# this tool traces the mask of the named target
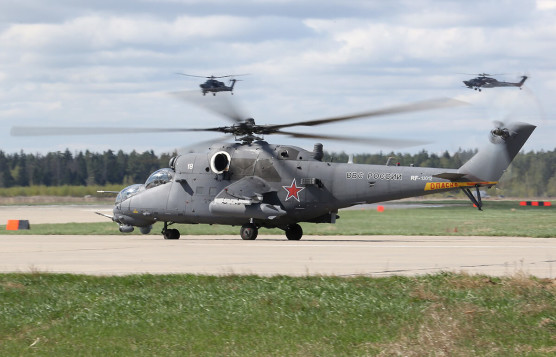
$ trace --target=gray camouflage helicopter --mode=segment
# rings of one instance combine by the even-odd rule
[[[527,79],[527,76],[522,76],[521,81],[517,82],[509,82],[499,81],[496,79],[488,76],[494,76],[486,73],[480,73],[477,77],[463,82],[468,88],[476,90],[481,91],[481,88],[507,87],[517,87],[520,89]]]
[[[245,74],[234,75],[216,76],[200,76],[181,73],[177,73],[177,74],[185,76],[200,78],[207,78],[207,81],[199,85],[204,96],[205,95],[210,92],[215,96],[217,92],[221,92],[228,91],[233,95],[233,90],[236,82],[240,80],[234,78],[230,78],[230,85],[227,86],[224,82],[216,80],[219,78],[224,78],[247,75]]]
[[[95,134],[153,132],[217,132],[235,136],[237,143],[215,142],[206,152],[196,152],[171,157],[168,168],[163,168],[151,174],[144,184],[131,185],[118,193],[112,216],[102,214],[118,224],[121,232],[132,232],[137,226],[144,235],[150,232],[154,223],[161,222],[164,239],[179,239],[180,231],[168,227],[173,224],[216,224],[240,226],[240,237],[245,240],[255,240],[260,228],[278,228],[283,229],[288,240],[300,240],[303,234],[300,222],[335,223],[340,209],[360,204],[380,202],[461,189],[480,211],[482,204],[479,188],[496,186],[501,176],[535,129],[534,125],[523,123],[506,124],[498,122],[496,128],[490,131],[487,146],[482,149],[459,169],[452,169],[323,162],[323,144],[317,143],[311,152],[296,146],[270,144],[263,140],[263,135],[279,134],[291,137],[382,144],[392,147],[414,145],[420,142],[395,139],[381,139],[300,133],[282,130],[294,126],[313,126],[362,118],[455,106],[463,103],[450,99],[420,102],[345,116],[275,125],[258,125],[253,118],[243,119],[235,115],[228,115],[233,122],[230,126],[191,129],[151,128],[63,128],[13,127],[11,133],[18,136]]]

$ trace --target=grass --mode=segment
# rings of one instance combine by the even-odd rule
[[[341,217],[336,224],[320,224],[302,223],[304,235],[405,235],[504,236],[556,237],[556,206],[544,207],[520,206],[518,201],[498,201],[486,202],[482,213],[462,200],[451,203],[442,202],[443,207],[414,208],[406,209],[387,209],[383,212],[372,210],[345,210],[338,213]],[[0,234],[76,234],[80,235],[95,234],[120,234],[116,224],[108,221],[100,223],[33,224],[30,231],[6,231],[4,226],[0,226]],[[239,235],[239,227],[200,225],[178,225],[174,226],[184,235],[228,234]],[[261,229],[259,234],[285,234],[280,229]],[[151,234],[160,234],[162,223],[156,223]]]
[[[266,278],[251,276],[136,275],[121,277],[99,277],[36,273],[27,274],[0,274],[0,356],[39,355],[73,356],[77,355],[160,356],[350,356],[495,355],[516,356],[529,355],[542,356],[556,354],[556,280],[541,280],[522,276],[496,278],[445,273],[420,277],[355,278],[315,277],[294,278],[281,276]]]

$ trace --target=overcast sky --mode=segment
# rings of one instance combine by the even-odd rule
[[[346,123],[294,128],[299,132],[424,140],[432,144],[395,150],[403,152],[456,150],[480,147],[487,140],[494,121],[524,121],[539,125],[524,150],[554,150],[556,129],[554,100],[556,93],[556,0],[499,0],[436,1],[428,0],[383,1],[375,0],[347,1],[343,0],[321,1],[265,0],[261,1],[189,0],[96,1],[74,0],[3,0],[0,6],[0,150],[11,153],[23,150],[28,153],[70,150],[108,150],[171,152],[175,149],[220,136],[216,134],[188,133],[53,137],[10,137],[11,126],[90,126],[186,128],[221,126],[231,123],[220,116],[167,95],[172,91],[195,90],[195,98],[205,102],[225,96],[233,99],[245,115],[254,118],[258,124],[277,124],[354,113],[432,98],[451,97],[467,102],[468,106],[358,120]],[[227,93],[203,97],[198,87],[201,79],[178,76],[176,72],[207,76],[249,73],[237,84],[233,98]],[[477,92],[464,87],[462,81],[484,72],[498,75],[497,79],[515,82],[524,74],[530,77],[523,88],[493,88]],[[323,141],[325,150],[353,153],[391,151],[388,147]],[[268,142],[292,144],[311,149],[316,140],[265,137]]]

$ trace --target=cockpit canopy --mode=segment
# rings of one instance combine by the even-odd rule
[[[134,184],[127,187],[122,190],[118,194],[116,198],[116,204],[120,203],[133,196],[143,189],[149,189],[169,182],[173,179],[174,175],[174,171],[169,168],[164,168],[154,172],[149,176],[144,185],[142,184]]]
[[[164,168],[156,171],[149,176],[145,183],[145,188],[148,189],[164,184],[169,182],[173,179],[174,175],[174,171],[172,169],[168,168]]]
[[[134,184],[130,186],[129,186],[124,189],[117,195],[116,200],[116,204],[117,204],[136,194],[138,191],[143,185],[141,184]]]

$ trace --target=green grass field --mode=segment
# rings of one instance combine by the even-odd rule
[[[304,235],[453,235],[552,237],[556,237],[556,206],[542,207],[520,206],[518,201],[499,201],[485,202],[484,211],[479,211],[464,201],[428,202],[433,207],[423,208],[386,209],[383,213],[373,210],[344,210],[339,212],[340,218],[336,224],[320,224],[302,223]],[[97,223],[39,224],[31,226],[31,230],[17,231],[6,231],[4,226],[0,226],[0,234],[120,234],[116,223],[108,222]],[[182,235],[239,234],[239,227],[200,225],[178,225],[173,226],[179,229]],[[259,234],[276,234],[283,235],[283,231],[276,229],[261,229]],[[163,225],[159,223],[154,226],[152,234],[160,234]],[[444,207],[434,207],[441,204]]]
[[[518,276],[511,278],[441,274],[412,278],[403,277],[367,278],[306,277],[302,278],[241,276],[216,277],[184,275],[100,277],[35,273],[31,274],[0,274],[0,356],[34,355],[47,356],[315,356],[550,356],[556,355],[556,280],[541,280]]]

